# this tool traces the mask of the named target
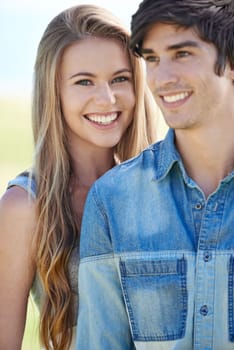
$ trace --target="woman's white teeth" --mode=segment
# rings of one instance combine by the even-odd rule
[[[90,121],[101,124],[106,125],[107,125],[111,123],[118,118],[118,113],[110,113],[112,114],[104,115],[96,115],[94,114],[86,116]]]
[[[169,103],[176,102],[180,100],[182,100],[189,96],[189,93],[187,92],[182,92],[184,93],[180,93],[175,95],[165,96],[163,96],[164,101]]]

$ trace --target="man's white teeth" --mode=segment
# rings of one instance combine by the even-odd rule
[[[165,96],[163,96],[164,101],[169,103],[176,102],[180,100],[182,100],[189,96],[189,93],[187,92],[182,92],[184,93],[180,93],[175,95]]]
[[[112,114],[104,115],[96,115],[94,114],[85,116],[89,119],[89,120],[100,124],[107,125],[111,123],[118,118],[118,113],[110,113]]]

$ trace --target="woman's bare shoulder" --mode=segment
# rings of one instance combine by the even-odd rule
[[[2,211],[5,215],[13,215],[17,217],[22,215],[27,216],[31,216],[35,211],[35,201],[29,194],[26,190],[18,186],[13,186],[5,191],[5,192],[0,199],[0,215]]]
[[[22,243],[32,239],[32,236],[34,232],[36,223],[36,214],[35,216],[36,209],[35,200],[29,195],[27,191],[17,186],[13,186],[5,191],[0,200],[0,243],[4,245],[3,243],[7,244],[7,242],[12,243],[11,241],[17,241],[20,239],[24,239]]]
[[[26,316],[27,304],[29,292],[32,285],[35,274],[36,267],[35,262],[35,249],[33,249],[32,240],[35,230],[35,203],[25,190],[17,186],[13,186],[4,193],[0,200],[0,278],[1,282],[0,299],[0,349],[19,349],[22,341]]]

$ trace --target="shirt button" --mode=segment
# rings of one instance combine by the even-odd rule
[[[212,258],[212,253],[211,253],[208,251],[207,251],[203,253],[203,259],[205,262],[209,262]]]
[[[207,305],[203,305],[200,309],[200,314],[204,316],[206,316],[208,313],[208,309]]]
[[[201,203],[197,203],[195,206],[195,209],[200,210],[202,209],[202,204]]]

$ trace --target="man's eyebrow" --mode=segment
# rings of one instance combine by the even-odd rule
[[[193,47],[198,48],[200,47],[198,43],[198,42],[190,40],[186,40],[188,41],[184,41],[176,44],[170,45],[167,47],[167,50],[176,50],[181,49],[185,47]]]
[[[181,49],[187,47],[193,47],[198,48],[200,47],[198,43],[196,41],[188,40],[186,41],[181,42],[171,45],[167,46],[166,50],[169,51]],[[149,48],[144,48],[143,46],[140,50],[141,54],[150,54],[154,53],[154,50]]]
[[[151,49],[145,48],[141,48],[140,51],[141,54],[146,54],[153,53],[155,52]]]

